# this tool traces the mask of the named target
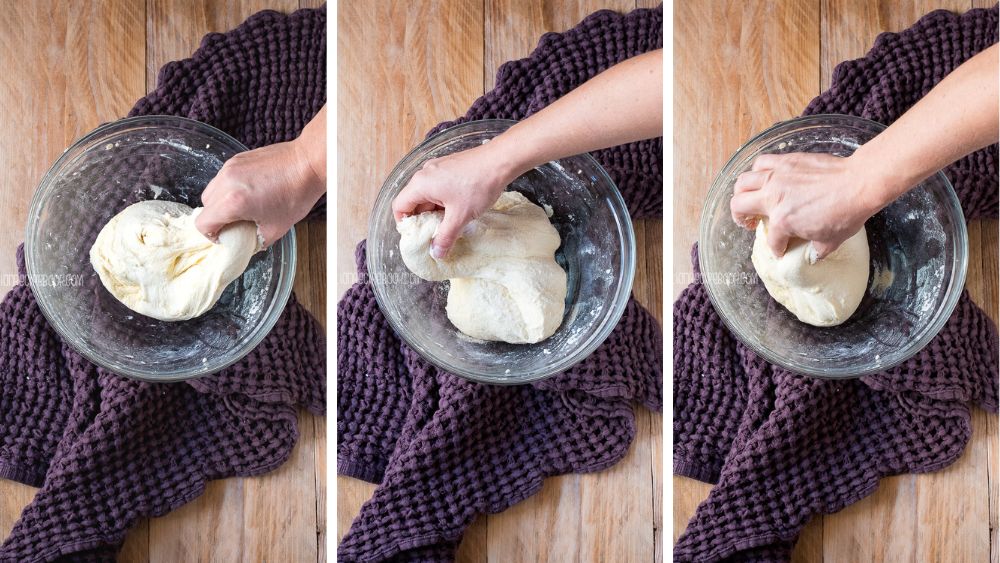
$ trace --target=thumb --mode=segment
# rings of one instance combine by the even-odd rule
[[[204,207],[195,220],[195,225],[198,231],[210,240],[217,243],[218,235],[222,228],[229,224],[243,219],[222,206],[217,206]]]
[[[446,208],[443,220],[438,227],[434,236],[431,242],[431,255],[436,259],[444,259],[461,234],[462,229],[467,222],[466,215]]]
[[[820,260],[827,257],[839,247],[839,244],[835,244],[829,243],[812,241],[814,242],[811,243],[816,252],[817,260]]]
[[[790,236],[784,229],[770,224],[767,233],[767,242],[773,254],[777,257],[783,256],[786,250]]]

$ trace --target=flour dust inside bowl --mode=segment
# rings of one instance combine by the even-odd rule
[[[550,219],[562,239],[555,258],[567,273],[568,288],[564,318],[554,336],[534,344],[512,344],[475,340],[459,332],[446,317],[448,282],[427,282],[410,273],[399,254],[399,238],[391,208],[392,200],[426,161],[484,144],[514,124],[503,119],[467,122],[447,129],[418,146],[397,165],[383,185],[370,218],[367,246],[368,273],[378,304],[395,331],[421,356],[445,371],[482,383],[511,384],[531,382],[561,372],[587,357],[607,338],[621,317],[630,294],[635,268],[635,242],[631,222],[622,198],[602,167],[589,155],[576,156],[545,164],[517,178],[507,189],[520,192],[532,202],[552,211]]]
[[[964,286],[967,263],[967,234],[963,215],[952,186],[942,173],[936,173],[867,221],[866,226],[870,251],[870,274],[865,297],[854,314],[840,326],[821,328],[804,324],[770,297],[750,261],[754,233],[733,223],[729,206],[737,176],[750,168],[757,155],[799,152],[830,154],[845,158],[886,128],[880,124],[853,116],[819,115],[779,123],[748,142],[730,159],[711,187],[701,219],[699,239],[699,266],[709,297],[725,323],[738,338],[770,362],[799,373],[828,378],[855,377],[883,371],[917,354],[940,330],[953,311]]]
[[[115,373],[151,381],[176,381],[212,373],[231,365],[251,351],[274,326],[290,295],[295,262],[294,233],[290,233],[268,249],[253,256],[245,273],[227,288],[216,305],[204,315],[187,321],[164,322],[132,312],[105,289],[89,261],[89,252],[98,233],[109,220],[127,206],[140,201],[156,199],[199,207],[202,191],[228,158],[247,149],[232,137],[208,125],[179,117],[150,116],[123,119],[100,127],[70,146],[50,169],[35,192],[29,213],[25,242],[25,257],[29,282],[42,311],[61,337],[89,360]]]

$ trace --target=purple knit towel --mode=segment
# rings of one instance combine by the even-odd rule
[[[141,518],[162,515],[201,495],[207,480],[269,472],[286,460],[297,438],[297,409],[299,405],[321,415],[325,409],[325,339],[317,322],[292,298],[275,328],[248,357],[217,374],[179,385],[143,383],[117,376],[88,362],[60,340],[41,314],[28,285],[17,285],[0,304],[0,476],[41,488],[0,549],[0,562],[113,561],[127,530]],[[137,103],[130,115],[171,114],[211,123],[252,147],[291,140],[325,102],[325,10],[301,10],[288,16],[272,12],[258,13],[230,33],[208,35],[192,58],[163,66],[156,90]],[[18,252],[19,270],[24,274],[23,255]]]
[[[695,284],[685,290],[674,305],[674,473],[716,484],[674,547],[674,561],[787,561],[799,532],[813,515],[835,512],[872,493],[881,477],[902,473],[934,471],[959,458],[971,434],[971,404],[997,411],[998,340],[995,326],[964,292],[950,321],[922,352],[903,364],[878,375],[847,381],[818,380],[796,375],[769,364],[737,341],[721,322],[701,285]],[[958,65],[997,41],[998,12],[996,7],[958,15],[936,10],[904,32],[881,34],[866,57],[837,66],[830,89],[811,102],[805,114],[834,113],[857,115],[889,125]],[[960,160],[945,171],[957,190],[967,217],[997,216],[998,153],[995,145]]]
[[[477,513],[497,513],[537,492],[546,476],[602,470],[623,458],[635,433],[633,401],[658,410],[662,402],[662,338],[658,323],[632,299],[612,336],[588,359],[563,373],[533,385],[505,387],[474,384],[435,368],[406,346],[387,324],[367,283],[355,284],[338,305],[338,473],[380,484],[340,543],[338,561],[450,561],[464,531]],[[478,100],[460,121],[489,118],[523,119],[614,63],[662,46],[662,11],[638,9],[624,16],[608,11],[596,12],[568,32],[545,34],[530,57],[501,66],[496,88]],[[633,216],[661,216],[662,195],[662,138],[601,151],[595,154],[621,189]],[[363,242],[356,253],[359,274],[366,274]]]

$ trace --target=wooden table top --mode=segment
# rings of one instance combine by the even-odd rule
[[[14,251],[22,240],[30,197],[43,174],[69,144],[102,123],[124,117],[135,101],[154,88],[157,70],[166,62],[190,56],[207,32],[230,30],[253,13],[268,7],[285,12],[322,3],[310,0],[261,0],[197,3],[180,0],[104,0],[100,2],[47,0],[13,4],[0,11],[0,45],[4,54],[4,77],[0,84],[0,111],[6,117],[0,140],[0,275],[16,274]],[[129,534],[119,560],[123,562],[234,561],[325,561],[325,419],[304,412],[299,415],[300,438],[287,463],[272,473],[261,477],[211,482],[200,498],[165,517],[142,521]],[[325,325],[325,225],[311,224],[297,229],[299,260],[295,288],[299,300]],[[5,538],[36,489],[0,480],[0,536]]]
[[[675,297],[691,278],[690,248],[697,238],[697,222],[707,190],[716,173],[747,138],[776,122],[798,116],[812,98],[827,86],[836,63],[865,55],[879,32],[902,30],[936,7],[959,11],[995,3],[981,0],[896,1],[882,0],[787,0],[751,2],[674,2],[674,187],[673,292]],[[887,562],[962,561],[997,561],[997,416],[975,409],[973,416],[973,436],[964,454],[953,466],[927,475],[903,475],[883,480],[873,495],[833,515],[815,518],[803,531],[792,561],[860,561]],[[997,321],[998,231],[997,220],[974,221],[969,226],[970,254],[967,287],[975,301]],[[707,496],[711,486],[681,477],[673,477],[673,526],[675,542],[700,502]]]
[[[527,56],[545,31],[567,30],[589,13],[605,7],[625,12],[636,7],[636,0],[519,2],[512,0],[420,0],[406,3],[370,2],[341,2],[338,17],[338,256],[337,289],[339,297],[355,280],[353,249],[366,235],[367,221],[379,188],[392,167],[439,122],[463,115],[474,100],[493,86],[496,69],[505,61]],[[609,470],[594,474],[549,478],[540,493],[502,513],[478,518],[467,532],[457,554],[460,562],[563,561],[661,561],[662,416],[637,408],[638,434],[626,458]],[[634,295],[662,321],[662,221],[636,221],[639,268],[634,287]],[[337,537],[343,537],[361,506],[371,495],[375,486],[350,478],[338,477]],[[638,5],[656,5],[653,1],[639,0]]]

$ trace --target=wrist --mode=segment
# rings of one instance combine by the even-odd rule
[[[326,191],[325,148],[324,144],[311,143],[305,136],[301,136],[290,142],[301,180],[299,191],[303,199],[311,205]]]
[[[863,145],[847,158],[848,164],[848,171],[847,178],[854,183],[855,197],[861,209],[869,216],[874,215],[908,190],[915,182],[904,174],[899,173],[900,167],[889,158],[879,153],[868,145]]]
[[[512,182],[518,177],[532,168],[531,164],[527,162],[514,139],[500,135],[481,146],[482,156],[481,160],[485,165],[490,184],[496,197]]]
[[[544,162],[537,162],[539,152],[530,134],[530,130],[524,129],[524,121],[515,124],[485,145],[491,153],[491,157],[497,165],[498,171],[506,178],[508,183]]]

